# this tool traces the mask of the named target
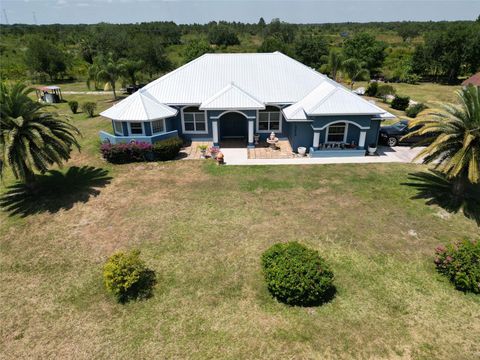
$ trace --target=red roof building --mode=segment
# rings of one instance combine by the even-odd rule
[[[480,86],[480,72],[477,73],[473,75],[469,78],[462,82],[462,86],[466,86],[472,84],[470,85]]]

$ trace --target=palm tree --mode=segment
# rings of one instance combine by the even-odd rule
[[[328,56],[323,56],[322,59],[325,64],[321,66],[321,71],[324,72],[329,73],[332,79],[336,81],[338,71],[342,68],[344,59],[342,54],[340,50],[334,49],[330,49]]]
[[[115,85],[117,80],[119,79],[123,72],[123,68],[122,64],[118,61],[114,60],[112,56],[110,55],[106,57],[99,57],[95,58],[94,63],[90,67],[88,72],[87,87],[92,79],[96,84],[101,81],[109,83],[113,91],[114,99],[116,99],[116,89]]]
[[[354,84],[357,80],[367,78],[369,77],[369,72],[366,67],[366,63],[362,61],[358,60],[354,58],[351,58],[344,61],[343,62],[342,66],[351,81],[351,89],[353,89]]]
[[[120,70],[124,77],[128,79],[132,85],[136,85],[137,79],[137,73],[144,67],[144,63],[143,60],[131,60],[125,59],[120,62]]]
[[[60,166],[63,162],[68,160],[73,146],[80,150],[80,146],[75,137],[80,134],[78,129],[66,121],[61,119],[54,113],[41,111],[46,105],[33,101],[28,95],[34,90],[21,83],[9,86],[3,83],[0,86],[0,176],[4,174],[6,167],[10,167],[15,177],[30,186],[35,180],[35,171],[45,173],[51,165],[56,164]]]
[[[442,172],[450,179],[456,181],[455,191],[460,192],[464,187],[464,180],[468,179],[469,183],[476,184],[480,182],[480,86],[470,86],[457,92],[460,105],[444,104],[441,109],[430,109],[423,111],[417,119],[410,121],[409,127],[420,127],[408,134],[405,138],[421,135],[430,135],[434,137],[430,139],[431,143],[417,155],[417,159],[422,158],[424,163],[429,164],[433,163],[435,168]],[[425,145],[425,141],[421,141],[413,146]]]

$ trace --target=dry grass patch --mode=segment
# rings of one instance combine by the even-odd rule
[[[2,350],[12,358],[181,358],[451,358],[459,354],[475,359],[479,351],[480,299],[460,293],[436,273],[431,258],[434,246],[454,238],[478,236],[478,226],[458,214],[443,218],[436,216],[439,208],[425,206],[422,200],[409,200],[416,190],[401,185],[418,166],[385,164],[272,167],[219,167],[204,161],[179,161],[154,164],[105,165],[114,179],[96,196],[55,213],[41,213],[22,218],[0,213],[1,274],[2,286],[0,315],[4,320],[0,335]],[[265,287],[260,267],[260,254],[274,242],[296,240],[316,249],[331,265],[336,276],[337,296],[332,302],[318,308],[294,308],[282,305],[272,299]],[[101,265],[114,250],[139,247],[148,266],[156,271],[159,280],[152,299],[119,306],[102,288]],[[407,235],[412,228],[418,236]]]

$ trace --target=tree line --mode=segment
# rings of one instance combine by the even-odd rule
[[[256,24],[234,22],[211,22],[207,24],[178,25],[172,22],[157,22],[130,24],[60,25],[1,25],[0,54],[3,60],[0,68],[2,78],[56,81],[69,78],[86,79],[97,86],[108,78],[122,79],[130,83],[149,80],[208,52],[267,52],[280,51],[336,79],[340,74],[344,80],[353,83],[358,80],[373,78],[384,78],[389,81],[414,82],[424,79],[432,81],[454,83],[462,76],[468,76],[480,69],[480,21],[434,22],[417,22],[318,24],[289,24],[274,18],[269,24],[262,17]]]

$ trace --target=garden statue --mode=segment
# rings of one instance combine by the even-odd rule
[[[276,144],[277,144],[279,140],[277,136],[276,138],[274,131],[273,133],[272,131],[268,139],[266,140],[269,145],[270,143],[270,148],[274,150],[278,149],[277,148]]]

